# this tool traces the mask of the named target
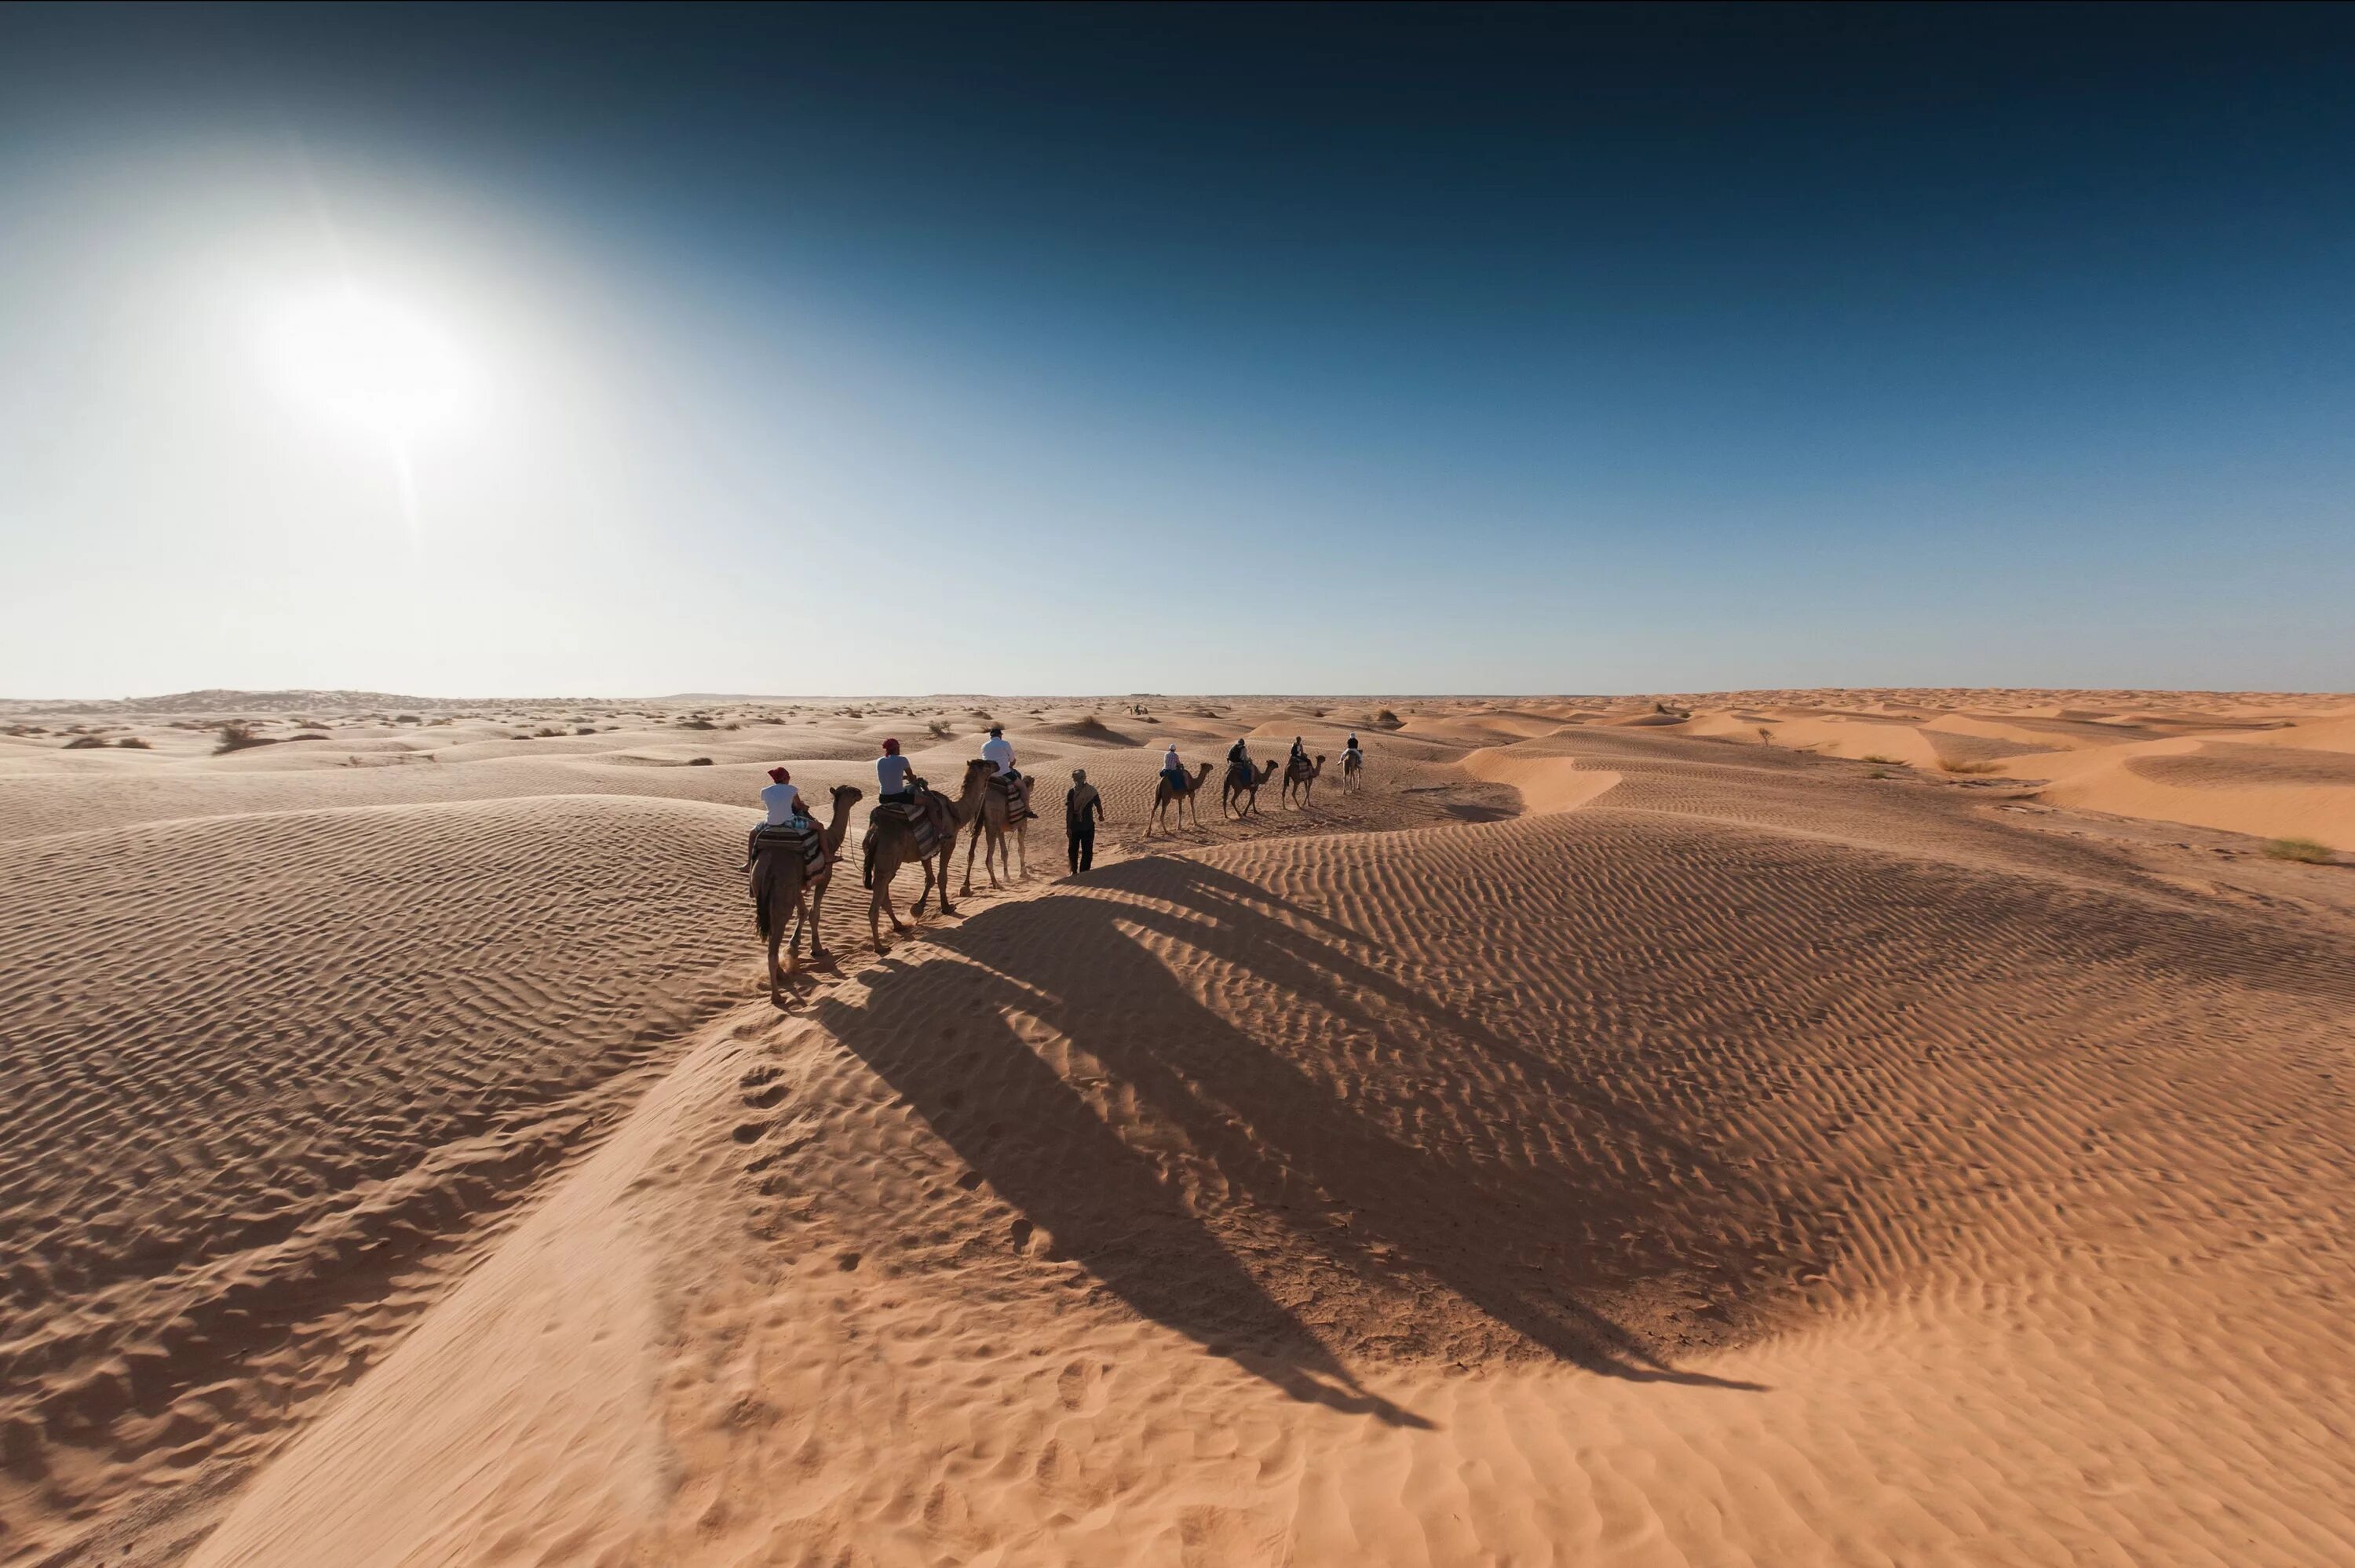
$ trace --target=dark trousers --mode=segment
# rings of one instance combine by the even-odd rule
[[[1085,826],[1067,828],[1067,846],[1071,870],[1074,874],[1092,869],[1095,832],[1093,822],[1090,821]]]

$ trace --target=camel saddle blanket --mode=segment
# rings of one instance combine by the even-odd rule
[[[826,858],[823,832],[814,825],[804,827],[793,823],[763,826],[756,836],[755,852],[799,853],[807,874],[814,874],[823,869]]]
[[[917,854],[921,857],[932,855],[937,850],[937,833],[931,813],[920,803],[890,802],[877,805],[869,816],[869,835],[896,824],[904,824],[911,830]]]
[[[1024,795],[1024,780],[1017,774],[1009,772],[994,775],[990,781],[990,787],[997,791],[1009,806],[1019,810],[1025,817],[1029,815]]]

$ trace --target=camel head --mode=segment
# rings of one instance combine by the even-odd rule
[[[846,810],[862,798],[863,792],[858,787],[847,784],[834,786],[829,794],[837,811]]]

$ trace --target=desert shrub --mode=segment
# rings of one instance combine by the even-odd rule
[[[119,748],[138,749],[152,749],[151,743],[143,737],[131,736],[121,738],[114,743]]]
[[[714,722],[706,717],[698,715],[679,722],[679,726],[695,730],[709,731],[719,727]]]
[[[2293,837],[2269,840],[2263,847],[2263,853],[2270,858],[2318,864],[2331,863],[2335,858],[2334,853],[2328,846],[2309,839]]]
[[[1394,711],[1388,708],[1382,708],[1377,713],[1376,723],[1386,727],[1399,727],[1401,722]]]
[[[410,714],[400,714],[394,716],[393,723],[406,725],[421,725],[423,721],[419,715]]]
[[[1941,758],[1939,764],[1940,769],[1950,774],[1977,775],[1989,775],[2002,772],[2001,764],[1990,761],[1975,761],[1947,758]]]
[[[535,732],[535,737],[560,737],[562,733],[559,728],[544,726]]]
[[[1889,767],[1903,766],[1901,759],[1879,754],[1866,754],[1861,758],[1864,762]]]
[[[80,749],[104,747],[108,743],[102,738],[94,735],[82,735],[67,741],[64,749]]]
[[[1870,779],[1886,779],[1894,776],[1885,768],[1876,768],[1868,773],[1867,778]]]
[[[928,732],[934,739],[946,739],[954,734],[953,727],[947,720],[936,718],[928,721],[926,726]]]
[[[1774,732],[1770,726],[1757,726],[1756,732],[1760,737],[1763,746],[1772,747]]]
[[[714,766],[713,759],[709,757],[698,757],[688,760],[687,766]]]
[[[597,733],[594,726],[589,725],[581,725],[576,726],[573,733],[577,736],[590,736]]]
[[[273,743],[275,738],[260,736],[250,722],[242,720],[228,720],[217,727],[220,737],[214,749],[217,755]]]

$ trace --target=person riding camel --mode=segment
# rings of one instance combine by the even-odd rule
[[[1013,780],[1011,800],[1017,819],[1028,815],[1026,781],[1015,768],[1015,754],[1010,743],[1004,738],[1002,725],[991,724],[988,732],[989,738],[981,748],[982,758],[993,765],[994,776],[1010,776]]]
[[[1303,737],[1296,735],[1291,746],[1287,767],[1287,774],[1295,766],[1305,771],[1309,763]]]
[[[789,768],[780,766],[768,770],[773,782],[760,792],[765,813],[764,821],[748,834],[745,870],[749,870],[755,854],[760,833],[767,828],[792,825],[807,832],[816,830],[817,825],[811,818],[797,786],[792,783]]]
[[[1178,747],[1173,740],[1165,753],[1160,770],[1162,778],[1168,782],[1173,792],[1181,795],[1185,792],[1188,775],[1179,758]]]
[[[900,753],[900,744],[896,738],[886,738],[882,744],[883,755],[876,761],[879,787],[879,804],[912,804],[915,799],[911,778],[911,764]]]
[[[1231,747],[1227,755],[1229,780],[1234,782],[1246,782],[1253,773],[1253,767],[1248,752],[1247,737],[1239,737]]]
[[[1354,761],[1361,762],[1362,756],[1358,736],[1352,732],[1348,737],[1343,756],[1345,765]]]

